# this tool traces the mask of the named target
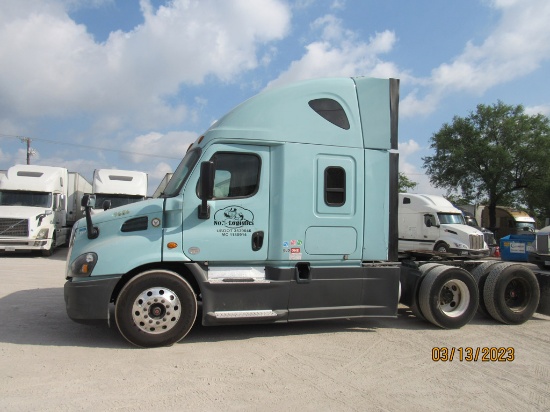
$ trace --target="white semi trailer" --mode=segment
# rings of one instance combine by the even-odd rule
[[[113,169],[96,169],[94,172],[93,184],[92,190],[96,197],[96,208],[92,210],[92,213],[98,213],[109,208],[121,206],[140,201],[145,199],[147,194],[148,180],[147,174],[143,172]]]
[[[5,175],[0,175],[0,251],[33,250],[41,251],[45,256],[51,255],[56,247],[67,243],[71,228],[76,221],[84,216],[80,202],[83,195],[91,192],[91,184],[83,177],[77,173],[70,172],[65,168],[34,165],[14,165],[6,171]]]

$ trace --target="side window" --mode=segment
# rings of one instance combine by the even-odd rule
[[[336,207],[344,205],[346,201],[346,171],[341,167],[336,167],[332,166],[325,169],[324,177],[325,181],[324,183],[325,201],[326,205],[333,207]]]
[[[427,215],[424,215],[424,219],[425,223],[426,226],[429,227],[435,226],[436,222],[434,216],[429,214],[425,214]]]
[[[257,192],[259,185],[261,162],[259,156],[253,154],[220,152],[215,154],[211,159],[214,163],[215,167],[214,188],[214,198],[219,199],[227,198],[248,197],[253,195]],[[200,181],[196,190],[200,198]]]

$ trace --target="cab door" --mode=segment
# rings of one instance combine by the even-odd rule
[[[267,259],[269,203],[269,170],[270,154],[269,147],[248,145],[231,145],[215,144],[206,149],[201,161],[213,161],[215,170],[213,199],[208,201],[209,215],[200,217],[198,212],[201,201],[199,197],[200,183],[200,168],[197,167],[186,185],[183,203],[183,253],[192,260],[205,261],[215,265],[219,262],[251,264],[263,262]]]

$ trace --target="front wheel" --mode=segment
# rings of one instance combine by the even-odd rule
[[[48,257],[52,255],[54,252],[56,245],[56,239],[55,232],[52,237],[51,243],[49,249],[43,250],[42,249],[42,254],[44,257]]]
[[[115,315],[117,327],[124,338],[134,345],[141,347],[152,347],[169,346],[177,342],[185,337],[195,322],[197,311],[196,295],[189,283],[175,272],[163,270],[152,270],[144,272],[133,278],[123,287],[115,305]]]
[[[434,248],[434,251],[444,253],[449,253],[450,250],[449,245],[444,242],[440,242],[436,244]]]

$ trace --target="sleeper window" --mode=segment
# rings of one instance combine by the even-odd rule
[[[325,203],[329,206],[335,207],[344,205],[346,201],[346,171],[341,167],[327,167],[324,174],[325,182],[324,186],[325,196]]]

